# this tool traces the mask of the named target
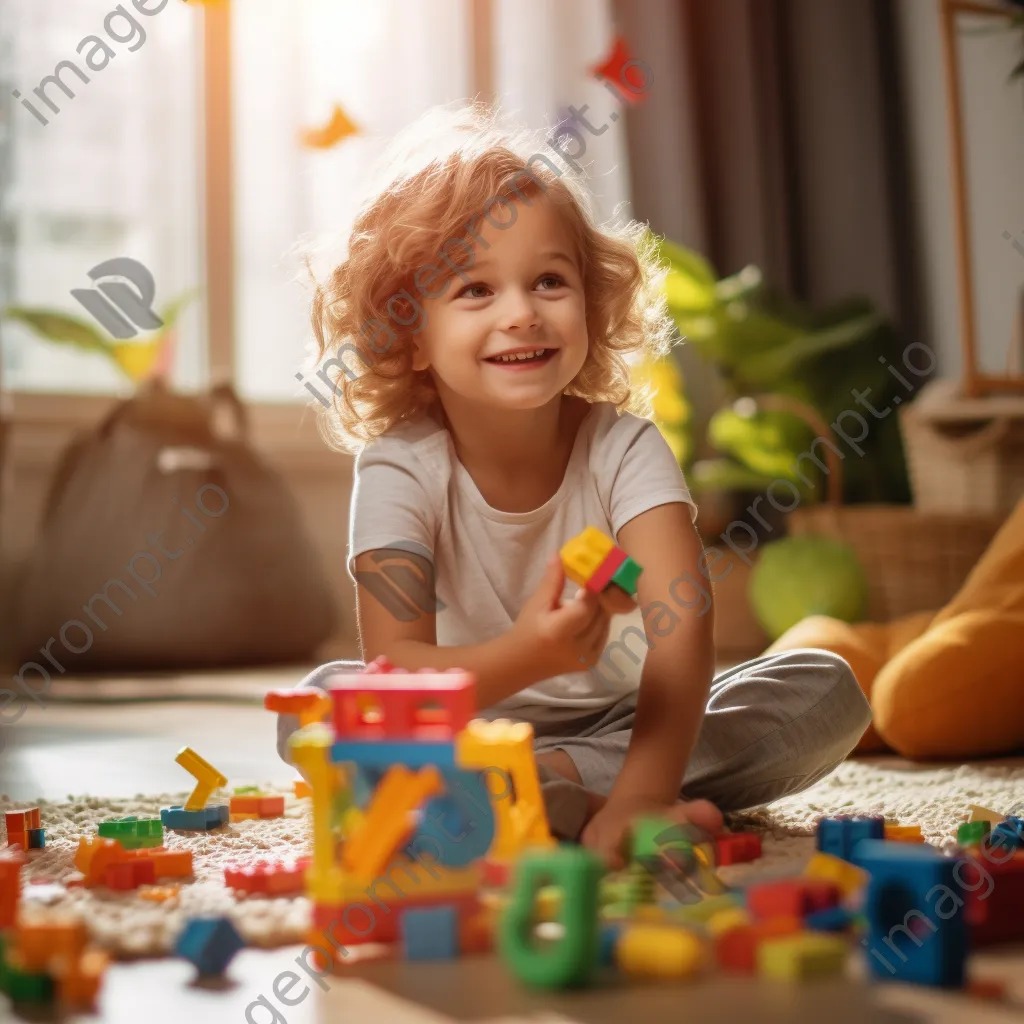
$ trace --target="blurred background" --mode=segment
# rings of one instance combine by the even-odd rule
[[[719,645],[725,657],[755,654],[810,611],[882,621],[938,605],[955,591],[1024,488],[1021,327],[1024,316],[1024,23],[1017,3],[938,0],[373,0],[137,0],[0,0],[0,432],[2,623],[5,656],[17,678],[75,697],[130,676],[184,692],[225,686],[202,672],[357,655],[353,593],[344,565],[353,460],[330,450],[318,433],[316,383],[302,252],[328,255],[347,234],[370,165],[389,137],[433,105],[477,96],[512,119],[553,133],[587,105],[604,132],[587,136],[586,164],[598,217],[635,216],[665,240],[670,306],[686,341],[663,366],[636,367],[659,383],[657,417],[699,497],[704,539],[734,553],[736,570],[717,587]],[[94,269],[122,258],[151,273],[154,321],[102,313],[118,296]],[[633,57],[649,76],[642,94],[618,94],[606,84]],[[758,587],[750,580],[765,553],[789,534],[834,545],[779,551]],[[809,563],[827,582],[825,598],[808,594]]]

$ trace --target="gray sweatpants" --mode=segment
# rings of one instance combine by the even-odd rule
[[[855,746],[871,720],[871,710],[848,664],[839,656],[819,649],[801,649],[762,656],[720,673],[713,681],[702,726],[682,782],[681,797],[707,799],[723,810],[738,810],[770,802],[808,787],[835,769]],[[553,833],[561,839],[577,839],[586,820],[586,790],[607,795],[620,771],[630,741],[637,695],[635,691],[604,710],[552,726],[534,724],[536,753],[562,749],[572,758],[583,782],[581,786],[539,765],[545,803]],[[333,673],[360,671],[361,662],[330,662],[311,672],[299,685],[323,687]],[[278,724],[278,752],[289,762],[287,741],[298,724],[294,716],[281,715]]]

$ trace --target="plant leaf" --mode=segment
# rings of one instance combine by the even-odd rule
[[[64,344],[90,351],[99,351],[108,356],[113,356],[111,345],[99,331],[86,321],[58,311],[20,307],[5,307],[0,315],[4,317],[24,324],[44,339],[57,344]]]
[[[158,315],[164,324],[163,331],[172,328],[180,315],[201,293],[201,289],[197,287],[182,292],[161,309]]]
[[[687,478],[691,489],[695,493],[716,491],[762,492],[777,478],[773,476],[759,473],[730,459],[719,458],[695,461]]]

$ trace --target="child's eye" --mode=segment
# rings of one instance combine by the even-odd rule
[[[562,278],[555,274],[547,274],[538,280],[537,284],[540,286],[545,282],[549,282],[549,287],[543,290],[550,290],[550,288],[555,288],[563,286],[564,282]]]
[[[485,284],[479,283],[472,283],[463,288],[456,297],[481,298],[485,297],[489,290]]]

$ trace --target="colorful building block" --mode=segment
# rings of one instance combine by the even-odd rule
[[[779,916],[802,918],[814,912],[836,906],[840,899],[840,889],[834,882],[814,879],[797,878],[757,884],[748,888],[746,892],[746,908],[753,917],[760,920]]]
[[[983,842],[988,849],[997,846],[1007,850],[1015,850],[1024,849],[1024,819],[1011,817],[1001,821],[994,826],[989,836]]]
[[[750,862],[759,859],[763,853],[761,835],[754,833],[722,834],[715,837],[715,846],[716,860],[719,867],[740,863]]]
[[[590,850],[580,847],[563,846],[551,851],[527,852],[520,861],[511,900],[499,924],[498,947],[502,959],[520,980],[531,987],[547,989],[581,986],[590,980],[597,966],[599,937],[598,923],[599,887],[604,868],[600,859]],[[533,940],[533,911],[535,892],[546,884],[557,884],[563,892],[560,920],[564,935],[552,946],[540,949]]]
[[[956,837],[958,843],[962,846],[972,846],[982,843],[986,836],[991,830],[991,822],[986,820],[979,820],[970,822],[961,823],[958,827]]]
[[[226,777],[188,746],[180,750],[175,760],[196,779],[196,786],[184,806],[184,810],[193,812],[202,810],[207,804],[215,789],[225,786],[227,782]]]
[[[698,934],[685,928],[654,924],[627,924],[623,929],[615,948],[615,963],[625,974],[645,979],[670,980],[696,975],[702,970],[708,959],[706,943]]]
[[[139,819],[134,816],[102,822],[98,825],[97,833],[100,837],[116,839],[127,850],[162,846],[163,840],[163,828],[160,818],[146,819]]]
[[[610,584],[616,586],[631,596],[635,596],[637,583],[642,570],[624,551],[616,546],[613,540],[594,527],[589,527],[563,545],[560,554],[566,576],[578,585],[598,594],[604,592]]]
[[[311,858],[301,858],[294,863],[276,862],[261,860],[249,865],[225,867],[224,872],[225,885],[229,888],[246,893],[258,893],[275,896],[296,894],[303,890],[305,883],[305,872],[311,862]]]
[[[883,838],[888,841],[924,843],[926,838],[922,834],[920,826],[907,826],[891,824],[885,824],[883,834]]]
[[[756,969],[758,948],[764,942],[783,936],[789,936],[801,933],[803,926],[801,919],[794,917],[778,917],[728,929],[716,936],[714,942],[714,954],[716,962],[722,970],[733,973],[752,974]]]
[[[987,850],[983,847],[979,853],[970,855],[960,873],[962,888],[967,890],[967,906],[963,912],[968,923],[970,948],[979,948],[1024,940],[1024,852],[1005,848],[992,848]]]
[[[70,960],[59,961],[51,966],[51,974],[56,984],[58,1002],[66,1009],[88,1011],[94,1007],[109,961],[109,956],[99,949],[88,949],[78,957]]]
[[[27,845],[26,849],[43,849],[45,846],[45,830],[41,828],[35,828],[27,831],[26,835]]]
[[[944,987],[962,987],[964,980],[964,970],[967,951],[967,916],[961,909],[960,887],[955,872],[963,870],[964,860],[944,856],[933,847],[874,839],[858,841],[854,855],[855,863],[869,872],[870,878],[864,898],[863,915],[867,922],[863,942],[867,952],[864,959],[872,976],[877,979]]]
[[[5,826],[8,833],[21,833],[41,827],[41,817],[39,808],[30,808],[21,810],[5,812]]]
[[[859,841],[866,839],[884,840],[884,819],[880,816],[851,818],[842,816],[835,818],[824,818],[819,821],[817,827],[817,850],[824,852],[848,861],[853,861],[853,849]]]
[[[758,974],[764,978],[783,980],[800,980],[810,977],[818,977],[842,974],[848,955],[848,944],[844,938],[830,935],[802,933],[790,937],[778,938],[763,942],[758,948],[757,955]]]
[[[25,860],[25,856],[21,849],[0,853],[0,933],[5,929],[13,926],[17,918],[21,892],[21,867]]]
[[[441,905],[436,907],[408,909],[402,914],[400,930],[405,958],[409,960],[451,960],[457,957],[459,950],[459,915],[456,907],[448,905]]]
[[[18,953],[12,950],[6,952],[0,982],[0,992],[5,993],[15,1003],[43,1005],[52,1003],[54,996],[54,985],[50,974],[45,971],[33,971],[27,968]]]
[[[164,827],[181,831],[209,831],[220,827],[229,823],[229,805],[219,805],[207,806],[195,811],[177,805],[167,808],[161,808],[161,821]]]
[[[157,878],[154,861],[148,858],[144,859],[138,859],[119,861],[107,866],[104,876],[104,883],[107,887],[116,891],[130,891],[144,884],[155,884]]]
[[[56,915],[50,918],[20,924],[13,932],[12,949],[20,956],[23,967],[29,971],[48,972],[51,961],[56,957],[73,959],[79,957],[85,949],[88,937],[84,922],[77,918],[63,915]]]
[[[863,890],[869,879],[868,873],[848,861],[830,854],[818,852],[811,857],[803,872],[803,878],[832,882],[836,884],[845,899]]]
[[[227,917],[191,918],[175,944],[175,953],[195,965],[201,976],[214,976],[223,974],[233,958],[246,944]]]
[[[856,917],[850,910],[841,906],[837,906],[813,912],[804,919],[805,926],[809,931],[830,932],[845,932],[853,923]]]

